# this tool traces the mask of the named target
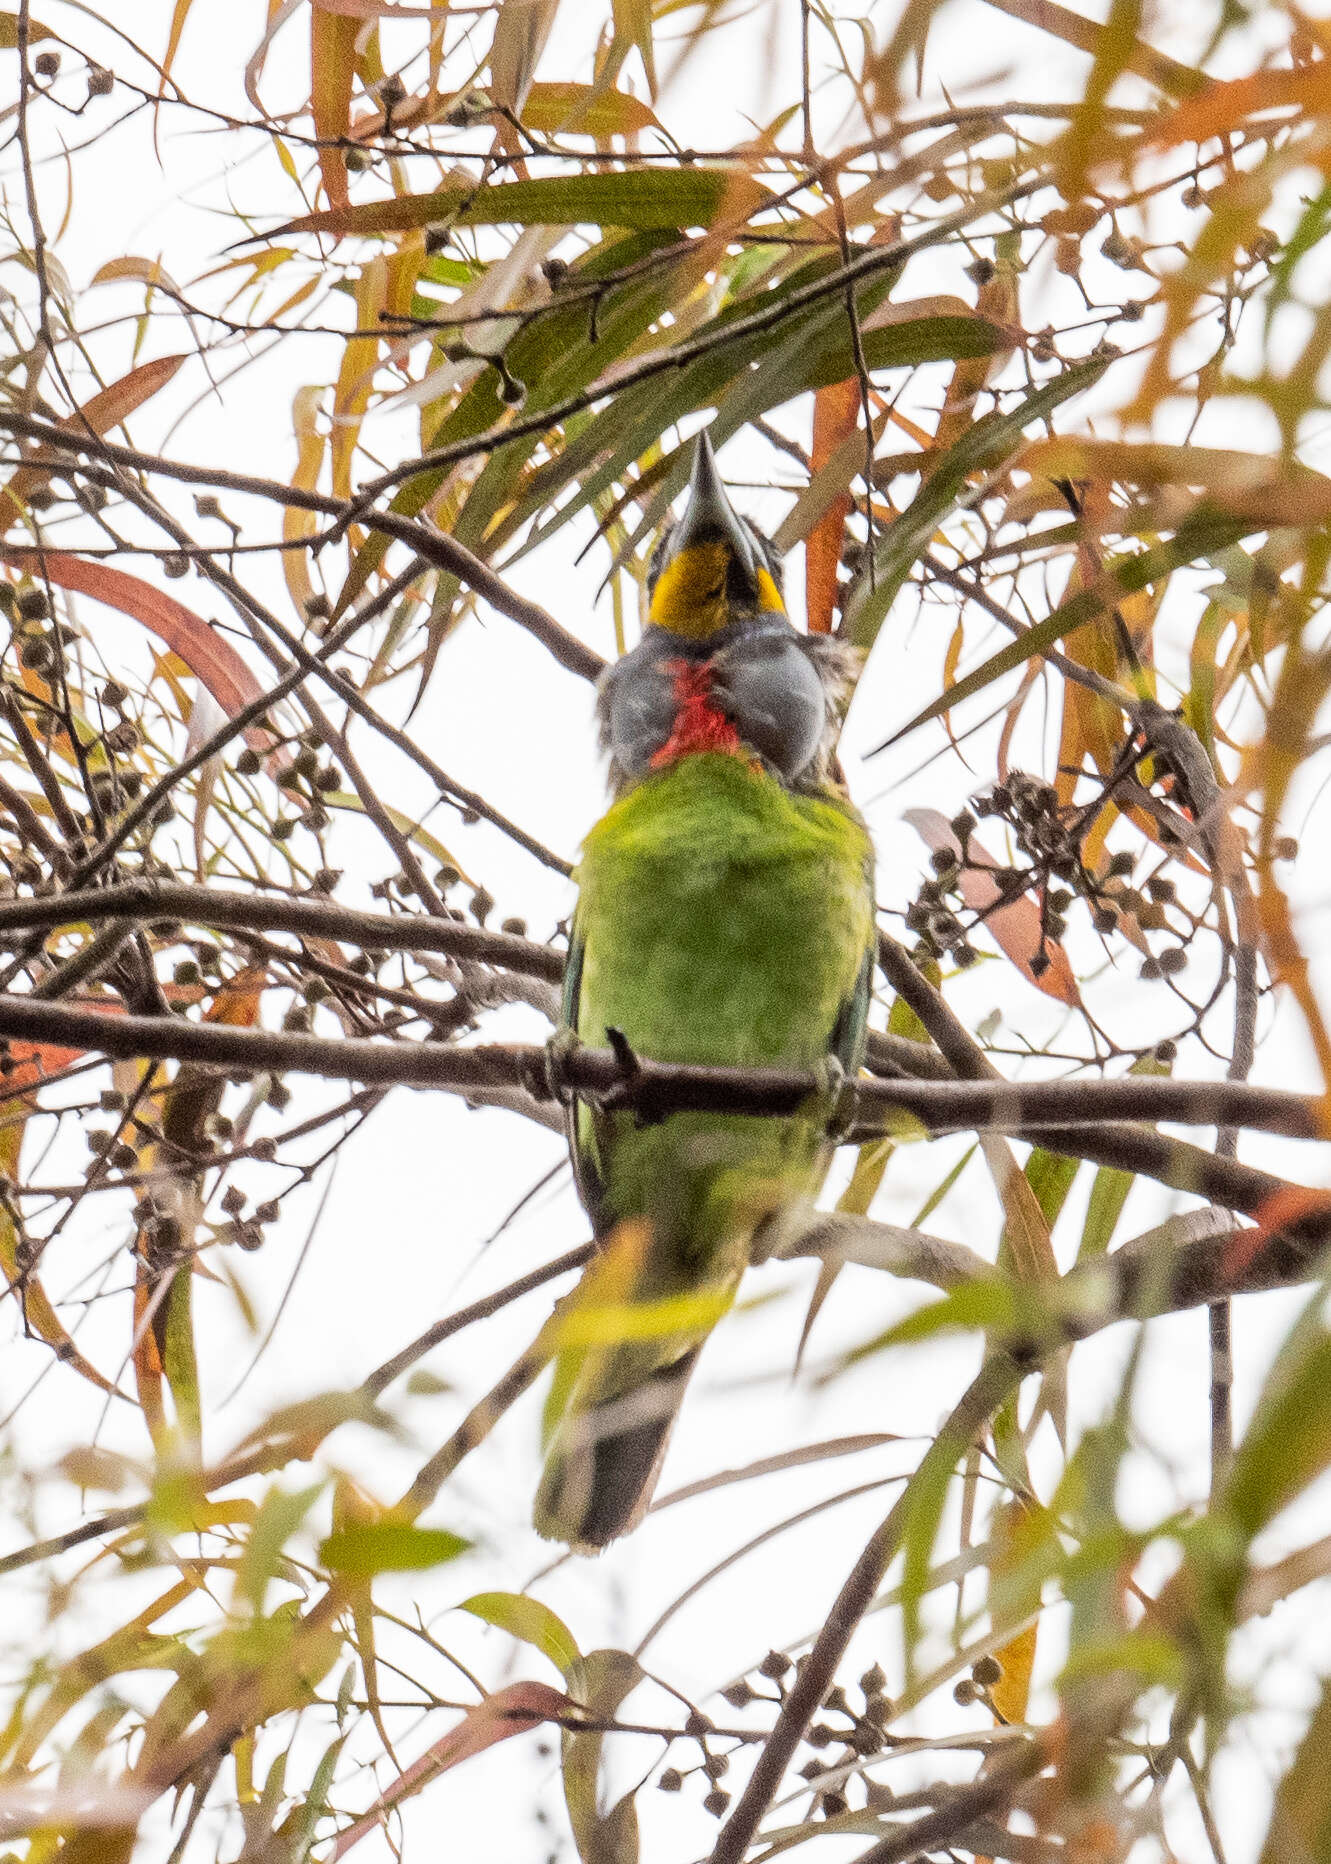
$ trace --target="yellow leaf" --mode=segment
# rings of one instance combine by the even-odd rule
[[[297,490],[313,491],[316,487],[324,456],[325,442],[316,425],[323,389],[319,386],[307,386],[298,390],[293,400],[292,417],[297,444],[297,463],[292,482]],[[304,615],[314,591],[309,574],[307,553],[293,549],[283,552],[282,563],[287,587],[297,612]],[[283,511],[282,530],[284,541],[290,543],[313,534],[318,524],[317,514],[289,506]]]
[[[349,198],[345,152],[340,143],[349,134],[351,99],[359,22],[354,18],[344,17],[313,6],[310,17],[311,73],[311,110],[315,133],[320,143],[318,155],[324,191],[332,208],[346,207]]]

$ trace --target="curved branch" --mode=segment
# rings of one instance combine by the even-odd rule
[[[224,1069],[309,1073],[320,1077],[473,1094],[515,1088],[548,1100],[555,1089],[597,1096],[651,1121],[688,1109],[786,1118],[826,1092],[819,1076],[798,1071],[663,1064],[588,1048],[560,1058],[554,1083],[550,1051],[529,1045],[503,1044],[463,1047],[234,1028],[180,1017],[112,1016],[25,996],[0,996],[0,1038],[53,1043],[122,1058],[189,1061]],[[861,1080],[846,1089],[860,1132],[890,1132],[910,1121],[932,1135],[968,1130],[994,1130],[1136,1172],[1258,1218],[1284,1193],[1317,1201],[1316,1192],[1219,1157],[1124,1120],[1240,1125],[1293,1137],[1321,1137],[1320,1101],[1277,1090],[1226,1082],[1207,1083],[1128,1077],[1116,1080],[1057,1082]],[[515,940],[526,952],[543,950]]]
[[[344,907],[332,901],[222,890],[180,883],[133,880],[104,887],[0,902],[0,931],[45,929],[123,917],[145,921],[179,918],[201,925],[306,934],[340,940],[373,949],[434,952],[471,962],[495,964],[517,973],[559,983],[565,965],[560,951],[526,939],[428,915],[386,915]]]

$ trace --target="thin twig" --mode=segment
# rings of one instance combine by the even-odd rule
[[[560,1277],[586,1265],[596,1246],[587,1242],[432,1325],[423,1334],[367,1376],[359,1390],[370,1403],[378,1399],[388,1386],[439,1344],[473,1324],[491,1317],[510,1303]],[[202,1475],[201,1486],[206,1494],[256,1474],[268,1473],[294,1460],[309,1460],[335,1423],[293,1437],[289,1436],[244,1449]],[[56,1556],[86,1542],[131,1528],[143,1520],[149,1504],[141,1503],[111,1511],[59,1535],[0,1557],[0,1576]]]
[[[805,1661],[798,1670],[749,1781],[722,1828],[709,1864],[740,1864],[809,1725],[832,1684],[849,1642],[880,1586],[889,1564],[900,1548],[909,1513],[908,1501],[933,1472],[952,1467],[996,1408],[1020,1382],[1021,1368],[1001,1352],[990,1358],[959,1401],[924,1456],[912,1482],[873,1533],[843,1585]]]

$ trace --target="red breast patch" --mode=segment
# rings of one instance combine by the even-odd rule
[[[741,740],[733,722],[711,702],[713,670],[709,663],[677,659],[663,663],[663,669],[672,676],[679,709],[669,739],[650,759],[653,768],[661,768],[686,755],[710,751],[735,754],[741,750]]]

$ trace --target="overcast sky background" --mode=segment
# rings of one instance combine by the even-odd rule
[[[278,1404],[355,1382],[438,1316],[582,1240],[587,1231],[565,1171],[488,1247],[509,1208],[563,1157],[562,1140],[504,1113],[470,1113],[452,1097],[400,1092],[343,1151],[335,1175],[296,1200],[261,1254],[225,1263],[255,1306],[257,1338],[228,1289],[201,1283],[195,1306],[211,1415],[205,1455],[216,1458]],[[789,1373],[815,1269],[806,1263],[757,1271],[706,1355],[673,1444],[661,1492],[792,1445],[860,1431],[897,1431],[908,1444],[745,1485],[666,1510],[599,1561],[569,1560],[536,1587],[584,1646],[634,1646],[665,1606],[710,1564],[798,1507],[909,1467],[977,1361],[978,1343],[942,1341],[877,1359],[826,1387],[818,1374],[838,1351],[908,1311],[922,1291],[861,1270],[846,1270],[818,1324],[804,1375]],[[603,803],[588,691],[507,620],[482,611],[451,640],[413,729],[434,757],[548,844],[570,855]],[[160,118],[158,160],[146,114],[116,132],[113,160],[74,160],[76,190],[57,256],[79,286],[107,260],[130,252],[156,257],[182,282],[206,271],[237,230],[219,207],[256,213],[290,200],[265,149],[234,166],[233,144],[170,109]],[[717,1713],[708,1691],[816,1625],[894,1489],[851,1499],[752,1553],[680,1611],[646,1652],[646,1664]],[[465,1465],[426,1519],[477,1538],[479,1552],[425,1582],[383,1581],[379,1592],[407,1616],[418,1604],[437,1636],[493,1685],[511,1674],[557,1680],[541,1660],[447,1609],[478,1587],[522,1589],[553,1555],[525,1526],[536,1474],[539,1401],[528,1397]],[[852,790],[876,831],[881,902],[900,907],[915,894],[925,854],[901,815],[910,806],[959,808],[977,780],[926,731],[886,757],[866,754],[932,692],[947,635],[907,592],[888,627],[850,718],[843,750]],[[1239,1724],[1215,1785],[1230,1864],[1251,1864],[1264,1826],[1266,1794],[1331,1653],[1320,1586],[1238,1640],[1261,1709]],[[406,1809],[407,1859],[455,1854],[481,1864],[565,1850],[555,1768],[525,1737],[470,1763]],[[1151,1326],[1135,1406],[1140,1443],[1120,1505],[1145,1523],[1206,1493],[1206,1318],[1194,1313]],[[176,456],[284,476],[294,468],[290,400],[301,383],[331,378],[337,346],[262,356],[212,396],[194,363],[171,390],[171,418],[199,397],[167,444]],[[391,1497],[538,1328],[549,1299],[538,1293],[427,1362],[449,1390],[402,1399],[403,1441],[357,1427],[340,1432],[327,1454],[380,1497]],[[657,109],[679,134],[721,147],[773,112],[795,85],[798,7],[792,2],[737,21],[664,95]],[[1065,95],[1081,78],[1080,60],[973,0],[960,0],[941,16],[920,108],[937,95]],[[29,1468],[86,1439],[100,1407],[37,1348],[18,1341],[0,1360],[0,1410],[42,1380],[8,1428],[17,1461]],[[429,823],[465,868],[544,939],[570,907],[572,890],[492,832],[439,810]],[[261,28],[262,6],[195,1],[176,71],[189,95],[249,115],[239,78]],[[614,651],[603,550],[576,565],[574,536],[564,532],[511,576],[603,655]],[[1000,960],[978,967],[952,999],[973,1026],[997,1007],[1008,1030],[1040,1042],[1058,1027],[1056,1008]],[[1248,1298],[1235,1318],[1239,1423],[1302,1295]],[[697,1856],[712,1829],[692,1793],[644,1798],[646,1864]],[[1307,786],[1298,879],[1305,949],[1326,949],[1325,810]],[[1074,1429],[1097,1419],[1132,1342],[1122,1327],[1078,1349],[1069,1390]],[[903,1149],[874,1214],[907,1223],[966,1141]],[[1316,1079],[1296,1018],[1265,1004],[1257,1079],[1313,1087]],[[929,1228],[973,1245],[998,1234],[994,1193],[976,1166],[930,1218]],[[262,90],[271,108],[295,105],[307,90],[305,14],[273,42]],[[54,1278],[63,1292],[125,1235],[126,1213],[105,1202]],[[37,10],[109,68],[143,72],[103,28],[59,0]],[[115,1369],[128,1333],[124,1301],[92,1307],[78,1339],[98,1365]],[[160,54],[170,9],[164,0],[108,0],[105,16]],[[540,71],[561,76],[600,10],[566,2]],[[1242,1156],[1321,1185],[1326,1158],[1274,1141],[1244,1139]],[[899,1682],[898,1634],[886,1615],[867,1621],[846,1674],[877,1660]],[[1154,42],[1185,57],[1196,53],[1194,8],[1179,1],[1155,9]],[[370,835],[350,827],[336,838],[339,864],[369,880],[390,870]],[[1198,441],[1266,448],[1273,437],[1231,405]],[[720,458],[732,482],[772,476],[772,453],[740,438]],[[80,612],[107,652],[144,652],[133,628],[83,604]],[[1133,1191],[1119,1239],[1148,1228],[1176,1204],[1148,1187]],[[376,752],[385,795],[404,808],[425,800],[412,772]],[[735,502],[772,530],[790,504],[783,490],[744,487]],[[1084,1168],[1055,1239],[1063,1262],[1075,1249],[1092,1173]],[[1182,1799],[1170,1833],[1183,1864],[1202,1864],[1205,1840]],[[390,461],[412,444],[406,419],[370,420],[365,438]],[[947,1690],[914,1727],[982,1727],[981,1712],[953,1710]],[[115,1410],[100,1439],[142,1455],[142,1424]],[[48,226],[64,213],[65,170],[51,164],[40,177]],[[912,273],[911,292],[965,289],[956,258],[939,257],[936,282]],[[1126,971],[1119,1016],[1154,1017],[1155,1001]],[[512,1010],[483,1033],[542,1038],[533,1014]],[[404,1764],[443,1730],[438,1717],[400,1735]],[[624,1743],[624,1783],[651,1765],[657,1745]],[[172,589],[205,614],[221,614],[210,591],[195,579]],[[171,421],[154,406],[134,424],[148,445],[161,442]],[[127,1613],[135,1581],[107,1577],[106,1611]],[[1320,1490],[1288,1529],[1327,1526],[1327,1495]],[[238,1393],[219,1409],[283,1303],[272,1339]],[[865,1842],[827,1840],[817,1854],[837,1864]],[[258,568],[255,583],[285,611],[275,570]],[[787,407],[777,421],[806,441],[807,413]],[[673,1712],[660,1692],[638,1699],[644,1719]],[[1304,457],[1327,468],[1331,449],[1312,431]],[[107,312],[127,308],[132,291],[107,288]],[[985,771],[993,735],[979,735],[973,768]],[[164,323],[154,350],[189,346]],[[876,30],[891,26],[896,4],[871,8]],[[370,1838],[357,1855],[376,1864],[390,1852]],[[1184,631],[1164,669],[1186,667]],[[70,1524],[52,1503],[40,1532]],[[311,1106],[335,1092],[316,1084],[301,1093]],[[553,1827],[534,1829],[535,1806],[551,1811]],[[989,649],[977,627],[967,664]]]

